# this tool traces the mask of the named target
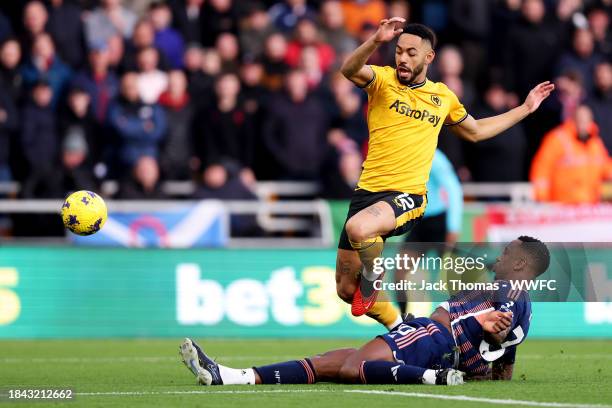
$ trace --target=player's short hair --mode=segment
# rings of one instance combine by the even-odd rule
[[[522,242],[521,249],[525,251],[530,258],[534,271],[536,277],[540,275],[546,271],[550,264],[550,253],[546,245],[538,239],[528,236],[521,236],[517,239]]]
[[[415,35],[429,42],[430,42],[432,49],[436,50],[435,49],[437,45],[437,37],[433,30],[427,26],[423,24],[415,23],[411,23],[406,25],[403,29],[402,34],[410,34]]]

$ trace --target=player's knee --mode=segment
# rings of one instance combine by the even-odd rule
[[[362,242],[369,238],[367,234],[366,228],[363,223],[358,221],[352,218],[346,222],[345,228],[347,235],[350,241],[355,242]]]
[[[341,381],[347,383],[356,383],[360,381],[360,376],[359,372],[361,367],[352,362],[348,361],[343,364],[338,373],[338,376]]]
[[[348,285],[345,283],[341,281],[336,284],[336,289],[338,297],[347,303],[351,303],[356,289],[357,288],[353,285]]]

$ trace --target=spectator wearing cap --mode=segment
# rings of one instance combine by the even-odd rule
[[[307,47],[311,47],[315,49],[318,55],[319,62],[321,71],[326,72],[330,69],[335,59],[335,53],[332,47],[321,40],[318,28],[314,20],[307,18],[302,18],[297,24],[294,35],[294,39],[288,45],[285,60],[290,67],[297,67],[300,61],[302,50]]]
[[[157,1],[151,4],[149,11],[149,16],[155,31],[154,38],[154,44],[161,52],[168,62],[170,68],[177,69],[182,68],[183,64],[184,43],[182,38],[178,31],[171,27],[172,17],[171,11],[169,7],[166,3]]]
[[[268,12],[271,20],[277,29],[284,33],[291,33],[297,25],[298,21],[302,18],[307,18],[316,19],[316,13],[310,7],[305,0],[286,0],[281,2],[278,2],[271,7]]]
[[[598,125],[600,130],[600,134],[608,151],[612,151],[612,64],[607,62],[596,65],[595,69],[595,74],[594,78],[595,84],[595,91],[587,103],[593,111],[595,121]]]
[[[118,34],[125,39],[130,38],[135,25],[137,21],[136,15],[128,9],[122,6],[122,0],[101,0],[100,6],[87,15],[85,19],[85,30],[86,40],[89,44],[108,41],[110,37]]]
[[[58,53],[63,60],[73,69],[77,69],[81,67],[85,59],[85,46],[84,27],[81,15],[82,11],[78,5],[65,0],[51,0],[51,6],[49,10],[49,17],[47,25],[47,30],[51,35],[56,45]]]
[[[143,156],[159,157],[159,145],[167,129],[166,117],[162,109],[156,104],[147,104],[140,99],[138,74],[128,71],[121,79],[120,97],[111,107],[109,111],[109,124],[119,137],[119,161],[125,167],[130,168]]]
[[[599,135],[598,127],[593,120],[592,111],[585,105],[580,105],[573,118],[566,121],[545,135],[543,142],[534,159],[531,167],[530,180],[534,186],[535,197],[538,201],[555,202],[570,204],[594,204],[600,202],[603,181],[612,178],[612,161]]]
[[[178,179],[185,180],[190,178],[191,173],[190,162],[194,154],[193,144],[194,146],[193,133],[195,109],[187,89],[187,80],[183,71],[175,70],[168,74],[168,89],[159,97],[159,104],[164,108],[168,124],[168,130],[162,146],[160,162],[164,178],[172,180]]]
[[[116,75],[110,68],[110,55],[108,47],[105,43],[98,43],[92,45],[89,51],[88,56],[89,63],[87,68],[80,71],[74,78],[73,84],[87,92],[90,98],[91,104],[91,110],[98,124],[102,125],[106,122],[109,106],[117,96],[119,91],[119,81]]]
[[[72,71],[59,57],[56,53],[54,44],[49,34],[43,33],[36,36],[33,44],[32,51],[29,57],[21,67],[21,74],[23,78],[23,83],[27,90],[34,84],[42,80],[46,81],[52,89],[53,99],[51,103],[54,108],[63,97],[66,89],[72,76]]]
[[[52,107],[53,89],[46,81],[40,81],[32,86],[31,98],[24,106],[21,117],[22,121],[20,143],[29,170],[28,175],[23,184],[22,193],[25,198],[44,197],[56,197],[62,195],[59,159],[59,139],[57,131],[56,115]]]

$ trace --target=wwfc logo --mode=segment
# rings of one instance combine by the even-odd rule
[[[439,96],[437,95],[431,95],[431,99],[434,104],[439,107],[442,105],[442,102]]]
[[[401,102],[398,98],[394,103],[390,105],[389,109],[394,109],[398,113],[406,116],[411,118],[423,121],[428,121],[434,128],[439,124],[440,120],[440,116],[433,114],[426,109],[421,111],[422,110],[415,110],[411,109],[407,103]]]

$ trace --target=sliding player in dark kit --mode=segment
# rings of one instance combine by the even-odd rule
[[[463,383],[464,374],[473,379],[511,379],[517,346],[526,338],[531,320],[531,304],[527,292],[512,288],[510,281],[516,282],[533,280],[547,269],[550,262],[550,255],[545,244],[533,238],[522,236],[506,246],[492,268],[496,275],[492,290],[460,292],[439,306],[428,319],[423,317],[401,323],[397,328],[372,340],[359,349],[339,349],[309,358],[244,369],[235,369],[213,362],[192,339],[185,339],[179,350],[184,362],[202,385],[263,384],[309,384],[321,381],[345,383],[384,384],[404,384],[419,383],[441,385],[457,385]]]

